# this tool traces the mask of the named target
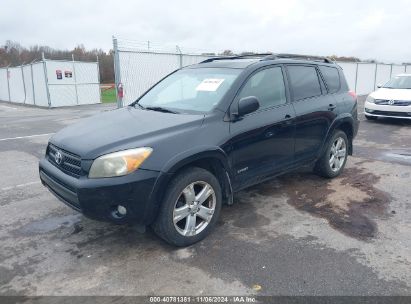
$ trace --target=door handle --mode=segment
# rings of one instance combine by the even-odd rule
[[[336,105],[334,104],[329,104],[328,110],[333,111],[335,108],[336,110]]]
[[[282,125],[290,125],[292,123],[293,119],[291,115],[287,114],[286,116],[285,114],[284,121],[283,119]]]
[[[269,131],[265,133],[265,137],[268,138],[272,137],[275,133],[273,131]]]

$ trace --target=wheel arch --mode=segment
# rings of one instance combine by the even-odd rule
[[[164,198],[166,188],[172,179],[184,170],[190,167],[199,167],[207,170],[214,174],[219,182],[222,190],[223,201],[227,204],[232,204],[233,200],[233,193],[231,183],[232,175],[227,155],[225,153],[220,147],[209,147],[201,150],[197,149],[184,152],[175,156],[166,163],[163,167],[160,175],[153,190],[151,200],[153,203],[152,214],[151,218],[154,220]]]
[[[347,135],[348,141],[348,154],[352,156],[353,150],[353,139],[355,135],[354,123],[354,119],[351,115],[347,113],[348,114],[343,114],[337,117],[330,126],[326,136],[326,138],[323,143],[323,146],[319,155],[319,157],[323,154],[325,149],[327,148],[327,144],[329,141],[335,130],[342,130]]]

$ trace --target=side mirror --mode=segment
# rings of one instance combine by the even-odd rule
[[[238,112],[233,114],[237,117],[237,118],[253,112],[260,108],[260,104],[257,98],[258,97],[252,96],[248,96],[250,97],[245,97],[239,100],[238,105]]]
[[[377,88],[381,88],[383,85],[384,84],[377,84]]]

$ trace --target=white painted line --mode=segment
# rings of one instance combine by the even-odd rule
[[[0,104],[0,108],[2,108],[6,110],[12,109],[13,110],[17,110],[17,108],[9,106],[1,105]]]
[[[18,139],[22,139],[36,137],[47,136],[55,134],[56,133],[48,133],[44,134],[40,134],[24,136],[16,137],[6,138],[0,139],[0,141],[14,140]]]
[[[14,186],[2,188],[1,191],[5,191],[14,189],[15,188],[19,188],[28,186],[40,183],[40,181],[36,181],[27,183],[21,184],[19,184]]]

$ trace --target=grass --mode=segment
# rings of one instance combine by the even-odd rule
[[[107,89],[102,88],[101,91],[101,98],[102,103],[112,103],[116,102],[116,92],[115,88],[111,88]]]

